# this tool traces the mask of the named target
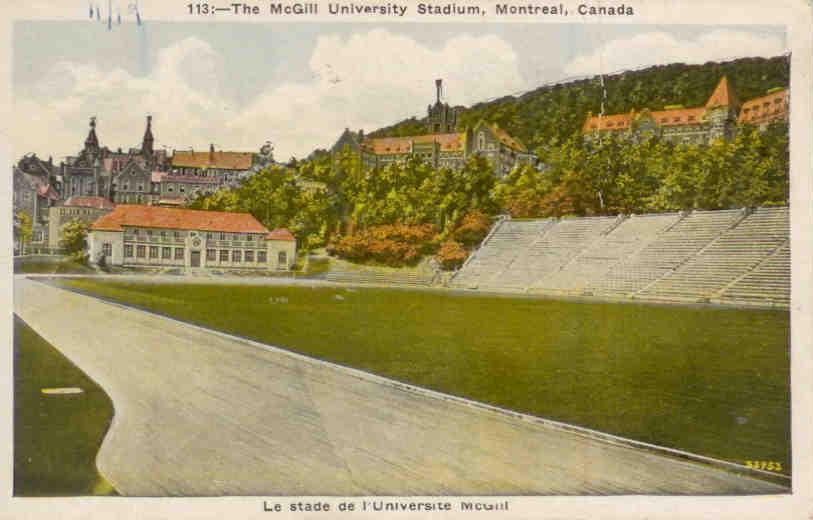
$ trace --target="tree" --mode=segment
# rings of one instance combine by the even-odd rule
[[[33,224],[31,216],[26,211],[18,211],[16,215],[18,223],[18,227],[16,229],[20,243],[20,254],[24,252],[26,244],[30,243],[33,237]]]
[[[84,259],[87,245],[87,237],[89,229],[89,225],[83,222],[74,220],[70,221],[63,225],[62,230],[62,236],[59,242],[61,248],[63,248],[68,255],[74,259],[79,260]]]

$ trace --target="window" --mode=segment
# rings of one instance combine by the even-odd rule
[[[226,238],[225,233],[221,232],[219,236],[219,238],[221,241],[226,240]]]
[[[164,230],[160,231],[160,235],[162,238],[166,237],[166,231],[162,231]]]
[[[169,185],[167,189],[168,192],[173,192],[174,190],[172,185]]]
[[[229,258],[229,251],[227,250],[220,250],[220,261],[223,262],[228,262]]]
[[[123,190],[127,191],[128,189],[129,191],[129,184],[127,183],[126,182],[123,186]]]
[[[170,247],[163,247],[162,250],[162,258],[165,259],[171,259],[172,253],[172,248]]]
[[[137,258],[145,258],[146,254],[146,246],[142,245],[138,245],[136,248],[136,254]]]
[[[158,258],[159,250],[158,246],[150,246],[149,251],[149,258],[153,259],[157,259]]]
[[[287,252],[281,250],[278,254],[278,268],[287,268]]]
[[[153,230],[149,229],[147,231],[146,229],[146,234],[151,237],[153,234]]]
[[[232,262],[236,262],[238,263],[242,261],[241,259],[242,255],[240,250],[233,250],[232,253]]]
[[[174,255],[175,260],[183,260],[184,258],[184,249],[182,248],[175,248]]]
[[[174,238],[176,239],[180,239],[181,237],[181,233],[178,231],[174,231]]]
[[[483,149],[485,149],[485,134],[482,130],[478,135],[478,148],[482,150]]]
[[[245,262],[254,262],[254,251],[248,250],[249,251],[245,251]]]
[[[127,258],[132,258],[133,256],[133,246],[131,245],[125,245],[124,248],[124,256]]]
[[[143,186],[144,185],[140,184],[137,187],[137,191],[142,192],[143,190]]]
[[[258,251],[257,254],[257,262],[262,263],[266,263],[267,261],[267,252],[265,251]]]
[[[112,256],[112,244],[110,243],[103,243],[102,246],[102,254],[107,257],[108,256]]]
[[[181,185],[179,188],[179,192],[182,193],[186,192],[185,191],[185,187]]]
[[[206,233],[206,238],[209,239],[213,239],[214,237],[213,233],[209,232]]]
[[[246,237],[246,241],[253,241],[254,237],[252,234],[247,234]]]
[[[206,260],[209,261],[215,261],[216,259],[216,250],[214,249],[207,249],[206,254]]]

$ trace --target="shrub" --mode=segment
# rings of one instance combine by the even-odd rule
[[[398,266],[415,263],[425,254],[433,252],[436,248],[435,236],[437,230],[430,224],[411,226],[400,224],[375,226],[359,231],[353,235],[342,237],[330,244],[326,249],[329,254],[338,256],[345,259],[358,262],[371,261],[391,266]]]
[[[460,225],[452,232],[452,239],[465,245],[470,246],[480,243],[488,233],[491,226],[491,219],[484,213],[478,210],[476,210],[466,214],[461,221]]]
[[[435,258],[444,270],[451,270],[459,268],[464,262],[468,255],[467,251],[459,242],[453,241],[446,241],[441,246]]]

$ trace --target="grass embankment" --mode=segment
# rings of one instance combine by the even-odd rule
[[[113,415],[112,402],[102,389],[15,315],[14,322],[14,496],[116,495],[115,489],[97,472],[95,458]],[[84,393],[64,395],[43,395],[42,388],[79,387]]]
[[[59,281],[64,285],[217,329],[432,389],[520,411],[635,439],[740,463],[750,460],[780,462],[784,473],[790,472],[789,409],[789,316],[787,312],[725,308],[579,302],[465,295],[424,291],[320,288],[138,284],[81,279]]]
[[[92,268],[82,263],[67,259],[59,260],[37,260],[23,259],[21,260],[15,260],[14,272],[26,274],[91,274],[95,272]]]

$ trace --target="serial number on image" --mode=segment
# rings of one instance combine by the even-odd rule
[[[772,471],[782,471],[783,468],[781,463],[773,461],[762,461],[746,460],[745,465],[749,468],[754,469],[758,469]]]

